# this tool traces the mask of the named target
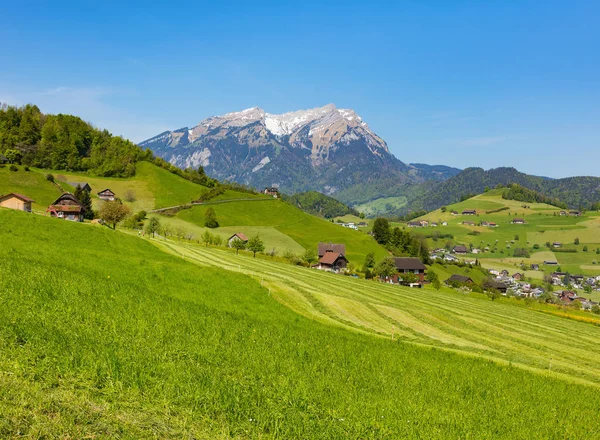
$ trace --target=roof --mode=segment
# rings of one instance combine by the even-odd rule
[[[47,210],[50,211],[52,210],[60,212],[79,212],[83,211],[81,206],[73,205],[50,205]]]
[[[228,239],[228,241],[236,237],[243,241],[248,241],[248,238],[242,233],[237,233],[233,235]]]
[[[339,253],[333,252],[326,252],[323,256],[319,261],[319,263],[323,264],[327,264],[331,265],[335,263],[337,260],[341,258],[347,261],[346,257],[343,255]]]
[[[452,274],[446,281],[446,282],[450,281],[466,283],[467,282],[473,282],[473,280],[469,277],[463,275],[457,274]]]
[[[474,209],[465,209],[461,212],[476,212],[476,210]]]
[[[505,283],[501,282],[494,281],[490,281],[488,284],[489,287],[496,289],[507,289],[508,287]]]
[[[18,193],[11,193],[0,197],[1,201],[2,200],[9,198],[14,197],[26,202],[34,202],[34,200],[29,198],[28,197]]]
[[[63,193],[57,200],[52,203],[52,206],[56,205],[60,205],[62,206],[60,202],[68,200],[73,202],[80,206],[81,206],[81,203],[73,194],[69,193]]]
[[[87,186],[91,188],[91,187],[88,182],[66,182],[70,185],[76,188],[78,186],[79,186],[83,189],[86,185]]]
[[[108,188],[103,190],[97,193],[100,194],[101,194],[105,192],[108,192],[114,195],[115,193],[109,189]]]
[[[416,258],[394,258],[395,265],[397,269],[402,270],[425,270],[426,268],[424,264],[422,263],[420,259]]]
[[[346,252],[345,244],[341,244],[329,243],[320,242],[318,245],[318,253],[319,257],[323,256],[324,255],[328,252],[332,252],[341,254],[341,255],[345,256]]]
[[[468,252],[468,250],[466,246],[462,245],[457,245],[452,249],[456,252]]]
[[[523,222],[526,221],[522,218],[516,218],[512,221],[515,222]]]

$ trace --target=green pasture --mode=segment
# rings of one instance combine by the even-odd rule
[[[404,196],[399,196],[395,197],[388,197],[376,199],[365,203],[354,206],[355,209],[363,213],[368,216],[373,216],[385,214],[389,211],[388,206],[392,206],[392,210],[396,210],[406,205],[408,199]]]
[[[39,173],[33,170],[28,171],[24,171],[24,167],[18,166],[19,170],[15,172],[9,170],[9,166],[0,168],[0,195],[4,195],[13,192],[22,194],[30,198],[36,200],[32,207],[33,210],[38,211],[45,212],[46,208],[61,195],[60,189],[45,178],[45,174]]]
[[[169,241],[143,239],[99,226],[79,224],[12,211],[0,211],[0,376],[0,437],[5,438],[583,438],[597,437],[600,431],[597,415],[600,410],[598,341],[600,327],[465,295],[429,290],[417,291],[346,278],[198,246],[185,246]],[[68,236],[70,250],[56,258],[57,246]],[[563,408],[578,408],[576,418]]]
[[[190,209],[183,210],[177,214],[178,218],[200,226],[204,224],[206,210],[210,207],[214,209],[220,226],[225,227],[227,232],[243,232],[244,227],[271,227],[285,235],[305,249],[316,249],[318,242],[345,243],[349,261],[359,266],[363,264],[366,254],[371,252],[375,253],[377,259],[384,258],[387,254],[386,250],[375,242],[372,237],[362,232],[349,229],[306,213],[297,208],[278,199],[265,199],[265,200],[233,202],[195,206]],[[214,232],[220,232],[218,227]]]

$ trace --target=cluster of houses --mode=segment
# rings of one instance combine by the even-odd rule
[[[274,198],[279,198],[279,192],[278,188],[274,187],[266,187],[263,192],[263,194],[270,196]]]
[[[559,214],[561,216],[573,216],[578,217],[582,215],[582,212],[580,211],[572,211],[566,212],[568,211],[560,211]]]
[[[51,204],[46,208],[46,215],[67,220],[79,222],[83,222],[84,218],[85,208],[81,202],[71,193],[65,192]],[[3,207],[28,212],[32,212],[32,204],[36,201],[26,196],[18,193],[11,193],[0,197],[0,207]],[[116,196],[114,192],[109,189],[104,189],[97,194],[99,199],[107,201],[112,201],[116,200]],[[84,191],[91,192],[91,186],[86,182],[67,182],[69,185],[80,188]]]
[[[412,228],[419,227],[426,227],[430,226],[431,227],[446,226],[449,224],[445,221],[441,222],[430,222],[426,220],[414,220],[416,221],[411,221],[407,222],[407,226]]]
[[[338,224],[340,225],[340,226],[354,230],[359,230],[359,227],[366,227],[368,223],[364,222],[360,222],[357,224],[353,222],[343,222]]]

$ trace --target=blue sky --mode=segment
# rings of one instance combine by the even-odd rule
[[[210,2],[126,2],[15,2],[3,5],[0,17],[0,101],[12,104],[37,103],[45,113],[71,113],[137,142],[169,129],[191,126],[209,116],[256,106],[273,113],[316,107],[331,103],[356,110],[377,134],[386,140],[391,151],[402,161],[480,167],[513,166],[525,172],[555,177],[600,174],[600,25],[600,4],[596,1],[428,1],[382,2]]]

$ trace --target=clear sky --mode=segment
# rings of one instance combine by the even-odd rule
[[[46,113],[71,113],[137,142],[166,130],[194,125],[206,117],[256,106],[273,113],[316,107],[331,103],[356,110],[377,134],[386,140],[391,151],[402,161],[480,167],[514,166],[524,172],[555,177],[571,175],[600,175],[600,1],[505,0],[470,1],[446,0],[379,2],[277,2],[110,2],[4,2],[0,14],[0,101],[15,104],[35,103]]]

